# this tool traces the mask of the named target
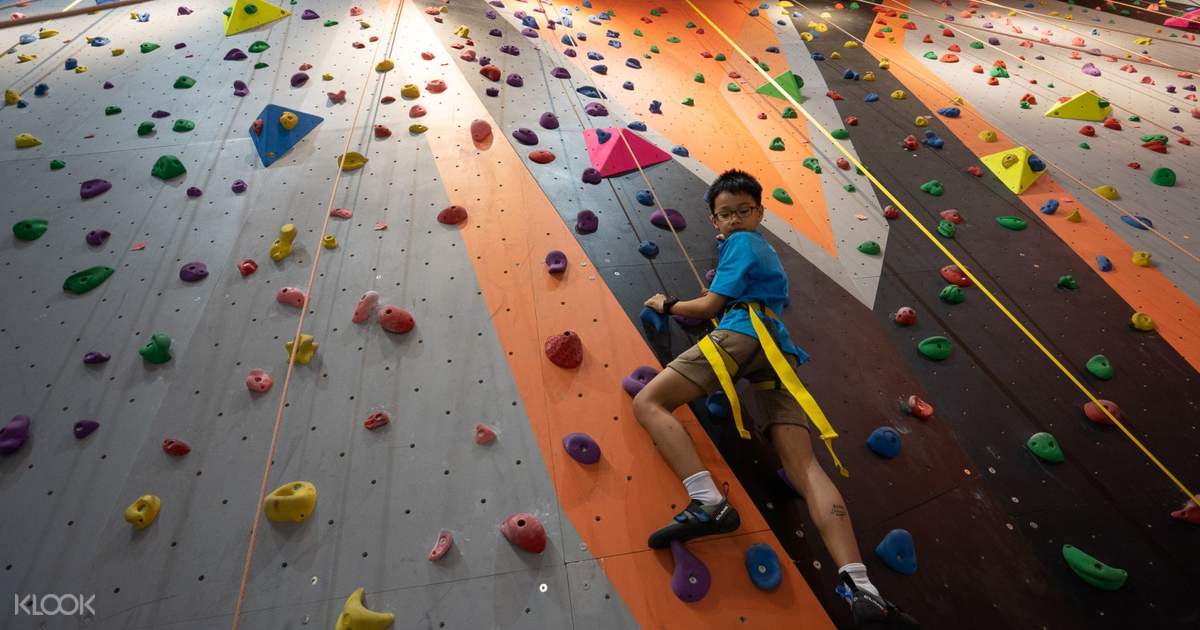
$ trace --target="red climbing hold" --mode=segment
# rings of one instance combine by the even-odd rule
[[[942,34],[945,37],[953,37],[955,36],[954,31],[947,27],[943,29]]]
[[[838,168],[842,170],[850,170],[850,163],[843,157],[839,157],[835,162]]]
[[[380,307],[378,314],[380,324],[386,331],[394,333],[402,334],[410,332],[415,327],[415,321],[411,314],[407,311],[397,306],[389,305],[385,305]]]
[[[1164,154],[1168,153],[1166,144],[1161,141],[1156,140],[1143,143],[1141,146],[1152,151]]]
[[[948,209],[939,213],[942,218],[955,224],[961,224],[963,220],[961,213],[955,209]],[[943,276],[944,274],[944,268],[943,270]]]
[[[966,168],[966,171],[976,177],[983,177],[983,172],[981,167],[977,165],[971,165]]]
[[[914,309],[910,307],[901,307],[891,316],[896,324],[902,326],[909,326],[915,324],[917,320],[917,315]]]
[[[1113,424],[1111,420],[1101,410],[1095,403],[1088,401],[1083,408],[1085,414],[1090,421],[1101,424]],[[1117,419],[1121,418],[1119,407],[1111,401],[1100,399],[1099,402]]]
[[[1079,130],[1079,134],[1089,137],[1093,137],[1096,135],[1096,131],[1094,127],[1090,125],[1083,125]]]
[[[467,211],[463,207],[456,205],[452,205],[445,208],[437,214],[437,222],[448,225],[456,225],[461,223],[467,219]]]
[[[420,54],[422,59],[427,61],[435,59],[434,58],[434,54],[431,52],[425,51]]]
[[[999,82],[998,78],[994,77],[990,77],[987,81],[987,85],[992,86],[998,86]]]
[[[916,151],[919,147],[917,140],[914,135],[907,135],[903,140],[901,146],[905,149],[911,151]]]
[[[167,454],[178,457],[188,454],[191,450],[190,446],[180,440],[168,438],[163,441],[162,448]]]
[[[948,282],[954,285],[965,288],[973,285],[972,281],[955,265],[947,265],[940,270],[941,276]]]
[[[479,72],[483,76],[494,82],[498,82],[500,80],[502,72],[499,67],[492,64],[489,64],[482,67]]]
[[[381,411],[370,414],[364,422],[364,427],[369,430],[374,431],[390,423],[390,418],[387,413]]]
[[[1191,500],[1187,502],[1181,509],[1171,512],[1171,517],[1191,524],[1200,525],[1200,498],[1199,494]]]
[[[940,57],[939,61],[943,63],[957,63],[961,60],[957,55],[950,53],[945,53]]]
[[[972,67],[972,72],[982,74],[984,71],[982,67],[982,66],[977,64]]]
[[[892,205],[888,205],[883,209],[883,214],[886,219],[893,220],[900,218],[900,213],[898,209]]]
[[[419,118],[423,117],[427,114],[427,110],[423,105],[416,104],[411,107],[409,111],[409,118]]]
[[[858,126],[859,119],[855,116],[848,116],[844,119],[844,123],[848,126]]]
[[[475,427],[474,432],[474,440],[476,444],[481,445],[491,444],[496,438],[496,432],[494,428],[482,423],[478,423]]]
[[[1037,100],[1035,96],[1029,93],[1025,93],[1019,101],[1027,103],[1030,105],[1037,105]]]
[[[545,550],[547,539],[545,529],[541,522],[533,514],[523,513],[516,513],[504,520],[500,527],[502,533],[510,543],[530,553],[540,553]]]
[[[933,406],[915,394],[907,397],[907,399],[901,399],[900,406],[902,411],[920,419],[927,419],[933,415],[934,411]]]
[[[1109,117],[1103,122],[1103,126],[1109,129],[1116,130],[1122,130],[1122,125],[1117,119]]]
[[[914,22],[908,21],[903,26],[904,29],[909,30],[916,30],[917,26]]]
[[[440,79],[434,79],[427,82],[425,87],[427,92],[434,94],[438,94],[444,92],[447,88],[446,83]]]
[[[543,149],[538,149],[533,151],[529,154],[529,158],[534,162],[540,164],[546,164],[554,161],[556,156],[551,151]]]
[[[385,96],[381,98],[381,103],[384,104],[390,104],[394,102],[395,102],[396,98],[393,96]]]
[[[243,277],[253,274],[257,269],[257,263],[251,259],[245,259],[238,263],[239,271]]]
[[[381,124],[377,124],[374,128],[374,134],[375,138],[380,139],[384,139],[391,136],[392,132],[386,126]]]
[[[1128,167],[1135,170],[1140,170],[1142,165],[1138,162],[1131,162],[1127,164]]]
[[[546,341],[544,349],[545,353],[551,362],[560,367],[568,369],[576,368],[582,363],[583,351],[581,339],[576,333],[568,330],[561,334],[552,336]]]
[[[828,97],[835,101],[841,101],[845,99],[835,90],[830,90],[826,93]]]
[[[470,131],[473,141],[477,143],[482,143],[492,136],[492,129],[490,125],[487,121],[476,119],[471,124]]]
[[[439,532],[437,541],[426,558],[430,561],[436,561],[444,557],[452,545],[454,540],[452,534],[447,530],[444,529]]]
[[[922,43],[930,44],[934,43],[931,35],[930,34],[926,34],[922,39]]]
[[[952,44],[946,49],[950,52],[957,53],[962,52],[961,47],[957,44]]]

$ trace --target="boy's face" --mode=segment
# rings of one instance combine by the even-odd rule
[[[754,198],[746,193],[739,193],[721,192],[716,196],[713,213],[709,216],[713,226],[719,231],[722,238],[739,231],[751,231],[756,230],[763,218],[763,207],[755,202]]]

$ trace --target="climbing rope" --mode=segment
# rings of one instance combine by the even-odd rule
[[[1156,34],[1149,35],[1123,29],[1110,25],[1097,26],[1093,25],[1091,28],[1101,29],[1106,31],[1128,35],[1135,37],[1145,37],[1166,44],[1171,44],[1189,47],[1200,47],[1200,44],[1175,37],[1167,37]],[[1086,26],[1083,22],[1074,20],[1070,17],[1037,12],[1032,10],[1018,9],[988,1],[984,3],[1015,12],[1024,13],[1037,16],[1043,19],[1050,19]],[[977,3],[982,0],[973,0]]]
[[[312,299],[319,261],[324,248],[317,243],[304,293],[305,297],[296,326],[286,371],[281,388],[281,392],[272,430],[270,444],[262,476],[235,608],[232,630],[238,630],[259,530],[261,524],[270,473],[273,464],[290,385],[293,374],[305,317]],[[328,202],[325,206],[323,223],[317,238],[321,239],[328,229],[346,158],[355,137],[353,132],[363,108],[368,85],[376,78],[381,89],[386,82],[389,73],[379,75],[369,71],[362,85],[353,118],[348,128],[352,131],[346,134],[346,141],[338,162],[338,168],[332,183]],[[390,0],[389,4],[399,1],[387,43],[387,50],[390,55],[394,45],[405,0]],[[372,68],[378,52],[371,59]]]
[[[1128,428],[1069,370],[1046,347],[963,263],[920,222],[898,198],[876,178],[874,174],[837,140],[831,133],[764,70],[756,63],[750,55],[735,42],[691,0],[684,0],[689,7],[712,28],[758,72],[814,126],[890,200],[900,211],[922,234],[969,278],[980,290],[1042,353],[1080,391],[1180,490],[1184,493],[1188,501],[1192,501],[1195,496],[1171,470],[1130,432]]]
[[[1138,215],[1123,206],[1096,193],[1094,188],[1056,162],[1051,161],[1035,151],[1043,162],[1090,192],[1103,203],[1115,208],[1120,214],[1141,226],[1181,253],[1195,261],[1200,263],[1200,257],[1190,251]],[[830,20],[829,24],[867,48],[871,48],[871,43],[854,35]],[[938,85],[929,84],[935,91],[949,100],[957,97],[943,91]],[[798,1],[794,1],[799,6],[812,13],[812,9]],[[894,63],[900,66],[908,65],[896,60],[889,59],[889,63]]]
[[[1152,11],[1145,6],[1140,6],[1114,0],[1104,0],[1106,5],[1115,5],[1128,7],[1136,10],[1163,15],[1169,18],[1179,18],[1191,23],[1200,23],[1200,19],[1185,17],[1185,13],[1174,13],[1168,12],[1177,10],[1162,3],[1157,4],[1160,8]],[[1104,12],[1102,7],[1096,7],[1095,11]]]

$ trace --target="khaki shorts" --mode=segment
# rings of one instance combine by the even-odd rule
[[[779,379],[756,338],[726,330],[714,330],[709,336],[716,345],[725,351],[727,368],[734,383],[743,378],[753,383],[768,381],[779,383]],[[797,425],[808,429],[810,425],[807,416],[793,396],[779,384],[775,389],[763,390],[753,389],[751,396],[753,405],[751,409],[756,431],[765,436],[769,436],[768,429],[775,424]],[[680,355],[667,366],[694,383],[709,394],[722,390],[717,377],[698,345],[694,345]],[[783,353],[792,369],[796,368],[796,358],[791,354]]]

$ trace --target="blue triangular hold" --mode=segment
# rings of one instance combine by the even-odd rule
[[[254,125],[248,131],[263,164],[268,167],[287,153],[323,121],[321,117],[272,104],[268,104],[259,115],[258,120],[263,120],[263,128],[260,134],[255,132]],[[280,123],[280,116],[286,112],[292,112],[299,120],[293,129],[285,129]]]
[[[915,555],[915,545],[911,533],[903,529],[894,529],[888,533],[875,549],[876,553],[884,563],[892,569],[904,575],[913,575],[917,569],[917,563]]]

